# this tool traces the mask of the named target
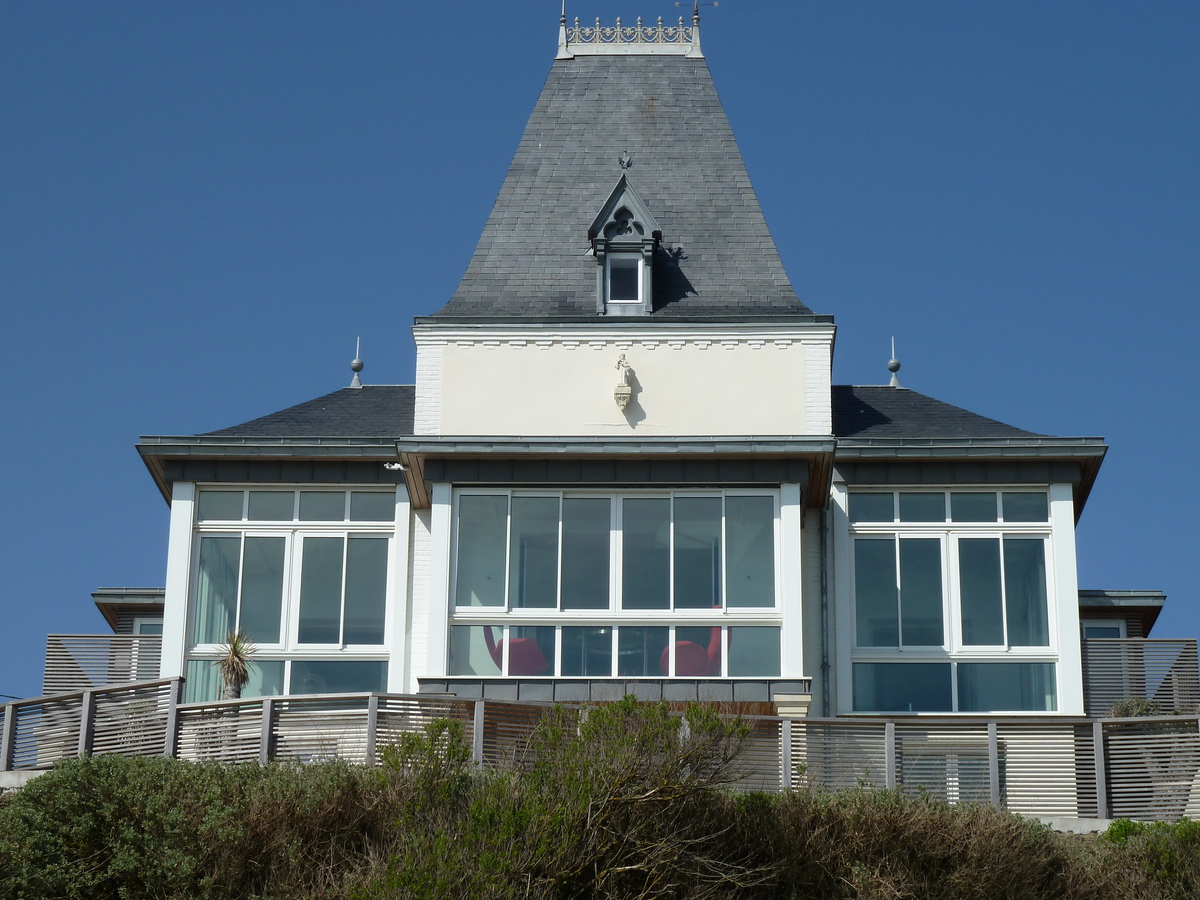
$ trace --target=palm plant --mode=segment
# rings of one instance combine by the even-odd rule
[[[252,660],[255,648],[249,636],[243,631],[239,629],[229,633],[226,643],[220,646],[221,655],[214,664],[218,671],[223,687],[223,700],[240,700],[242,690],[249,678],[250,668],[254,664]]]

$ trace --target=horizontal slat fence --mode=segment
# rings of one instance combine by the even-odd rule
[[[1197,641],[1193,639],[1136,639],[1089,638],[1083,640],[1086,711],[1090,717],[1109,716],[1115,703],[1136,699],[1155,703],[1162,715],[1194,715],[1200,712],[1200,667],[1197,655]]]
[[[1200,817],[1200,719],[1195,716],[1128,719],[942,717],[803,719],[759,716],[743,718],[750,735],[730,774],[732,786],[745,790],[893,788],[908,794],[932,795],[952,803],[989,802],[1026,815],[1164,820]],[[458,722],[477,764],[496,768],[528,761],[529,739],[550,704],[471,700],[437,695],[351,694],[277,697],[180,704],[181,679],[104,687],[10,703],[0,709],[0,771],[46,769],[61,759],[96,753],[262,763],[277,759],[311,762],[335,758],[377,764],[384,748],[442,718]]]
[[[161,654],[161,635],[55,635],[47,636],[46,655],[42,693],[47,696],[110,685],[154,680],[158,678]]]

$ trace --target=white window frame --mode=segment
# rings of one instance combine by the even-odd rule
[[[610,248],[605,254],[604,268],[605,276],[605,305],[631,307],[644,304],[645,296],[644,281],[646,268],[642,252],[638,250],[614,250]],[[614,259],[634,262],[637,275],[636,299],[631,300],[621,300],[612,298],[612,271]]]
[[[838,572],[839,608],[847,623],[838,639],[839,665],[839,710],[856,715],[889,715],[885,712],[855,710],[853,704],[853,663],[949,663],[953,712],[920,713],[916,715],[980,715],[960,712],[957,663],[1055,663],[1055,691],[1058,699],[1056,711],[1011,711],[1024,716],[1061,715],[1067,691],[1065,687],[1056,592],[1058,581],[1052,490],[1050,484],[986,485],[838,485],[834,489],[834,505],[843,526],[836,531],[844,543],[839,555],[843,561]],[[899,539],[939,537],[941,544],[944,644],[940,647],[914,646],[880,647],[858,646],[854,562],[855,540],[864,537],[893,537],[898,553]],[[1039,538],[1044,541],[1048,640],[1047,646],[987,645],[964,644],[962,637],[962,606],[958,543],[963,538],[999,539],[1002,553],[1004,538]],[[997,504],[997,520],[989,522],[951,522],[951,493],[995,493]],[[1047,497],[1047,519],[1043,522],[1003,522],[1003,492],[1044,492]],[[903,493],[944,493],[946,520],[937,522],[899,521],[899,495]],[[892,522],[849,522],[850,493],[894,494]],[[1004,568],[1001,562],[1002,620],[1006,642],[1008,626]]]
[[[721,677],[726,677],[728,666],[729,627],[754,626],[778,628],[781,642],[781,669],[786,671],[783,618],[784,549],[782,545],[782,506],[780,489],[776,485],[757,488],[703,489],[646,489],[580,490],[509,487],[455,489],[452,494],[448,591],[448,627],[482,625],[503,629],[503,640],[507,641],[512,626],[556,627],[553,673],[562,671],[562,627],[610,627],[614,673],[610,676],[551,675],[564,678],[595,677],[630,678],[616,673],[620,627],[669,627],[670,671],[675,671],[675,628],[680,627],[721,627]],[[632,498],[714,497],[723,499],[732,496],[771,497],[773,505],[772,527],[774,603],[767,607],[728,607],[726,514],[722,505],[721,528],[721,606],[711,608],[624,609],[621,604],[623,552],[623,499]],[[559,608],[513,608],[509,606],[512,524],[512,496],[522,497],[595,498],[610,500],[609,567],[609,606],[605,609],[561,609],[562,524],[561,505],[559,520]],[[504,606],[456,606],[459,547],[459,506],[463,496],[507,496],[508,520],[506,524]],[[674,515],[672,511],[671,602],[675,603]],[[507,642],[501,672],[507,672]],[[497,675],[488,677],[509,678],[522,676]],[[670,675],[645,677],[695,677]]]
[[[255,644],[257,662],[284,662],[283,691],[290,689],[292,661],[377,661],[392,665],[391,641],[398,598],[395,574],[397,561],[396,521],[350,521],[351,492],[381,493],[395,499],[397,487],[378,485],[253,484],[198,484],[192,527],[192,546],[185,631],[183,672],[190,661],[211,661],[219,658],[221,642],[199,644],[194,640],[199,580],[200,545],[203,537],[240,537],[239,566],[244,566],[246,537],[282,537],[285,541],[280,636],[279,642]],[[385,585],[383,639],[379,644],[301,644],[298,639],[303,540],[307,537],[339,537],[343,539],[342,612],[339,629],[344,629],[345,580],[345,558],[350,537],[361,535],[383,538],[388,542],[386,581]],[[294,491],[293,520],[247,520],[250,491]],[[345,493],[343,521],[299,521],[299,494],[303,491]],[[206,490],[243,492],[241,520],[199,520],[199,493]],[[238,573],[239,596],[235,628],[241,617],[242,572]]]

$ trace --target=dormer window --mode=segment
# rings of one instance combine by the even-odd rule
[[[626,178],[622,177],[588,231],[597,264],[597,312],[608,315],[648,315],[652,310],[652,269],[655,250],[662,238],[657,224]]]
[[[608,305],[619,304],[642,304],[642,277],[644,268],[641,253],[615,253],[611,252],[606,255],[607,267],[607,301]]]

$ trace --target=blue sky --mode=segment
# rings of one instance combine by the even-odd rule
[[[95,587],[163,584],[168,510],[133,448],[139,434],[191,434],[230,425],[345,386],[357,335],[369,384],[413,381],[412,318],[440,308],[456,287],[555,53],[557,1],[449,3],[7,3],[0,5],[0,364],[5,389],[0,494],[0,694],[38,694],[46,633],[106,631],[88,595]],[[1106,437],[1112,447],[1077,532],[1081,587],[1165,589],[1170,596],[1155,636],[1200,636],[1200,582],[1196,560],[1200,364],[1200,3],[780,2],[725,0],[703,11],[703,48],[787,270],[807,305],[837,318],[836,383],[882,383],[894,334],[905,386],[1035,432]],[[668,0],[569,2],[583,20],[680,15]]]

